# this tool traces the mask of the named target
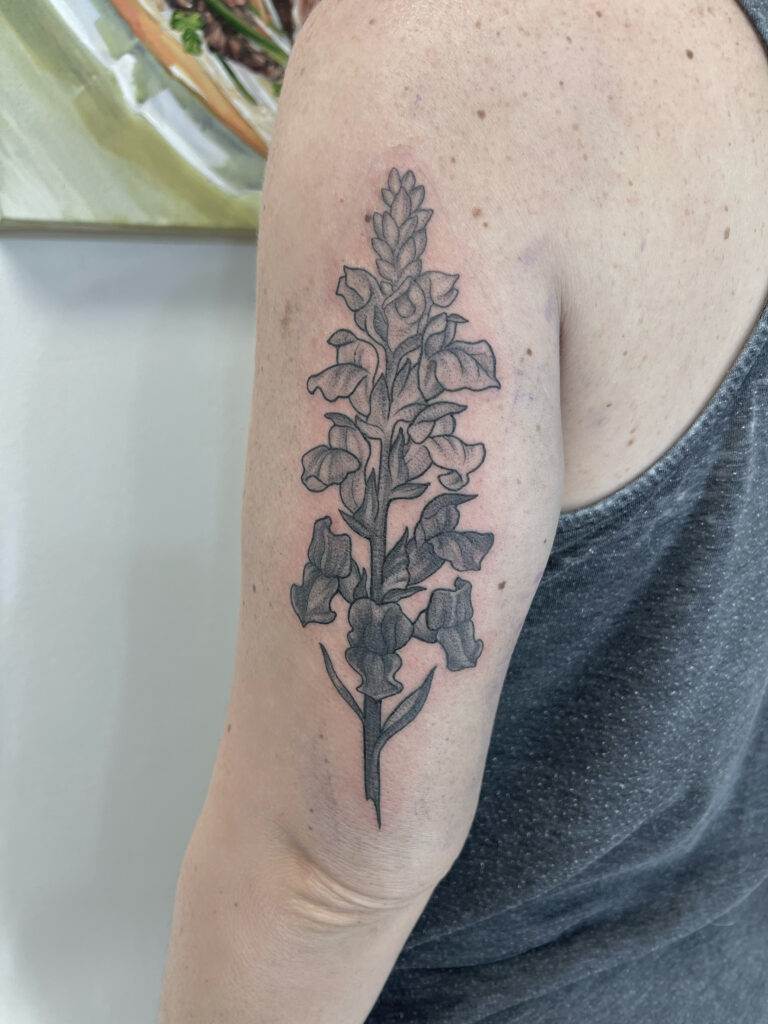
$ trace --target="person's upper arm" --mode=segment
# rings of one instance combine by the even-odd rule
[[[242,617],[231,713],[209,799],[261,834],[371,899],[399,899],[434,885],[457,855],[473,817],[499,691],[511,653],[548,555],[560,506],[561,456],[558,379],[559,322],[550,215],[543,201],[541,155],[523,134],[510,144],[510,117],[490,64],[475,96],[461,82],[457,68],[485,43],[459,39],[466,27],[440,23],[419,5],[338,4],[318,11],[303,32],[286,81],[264,199],[259,248],[256,372],[243,521]]]

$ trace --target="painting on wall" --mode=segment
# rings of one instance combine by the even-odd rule
[[[7,0],[0,10],[0,227],[183,229],[253,232],[258,224],[260,190],[283,77],[295,32],[313,4],[278,0]]]

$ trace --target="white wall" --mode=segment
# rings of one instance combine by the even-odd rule
[[[0,1020],[5,1024],[142,1024],[153,1021],[177,867],[204,792],[225,708],[232,661],[238,599],[239,506],[253,354],[254,248],[244,243],[203,240],[36,236],[0,239],[0,810]]]

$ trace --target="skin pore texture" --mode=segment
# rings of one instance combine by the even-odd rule
[[[397,0],[324,0],[302,30],[286,79],[267,181],[259,249],[256,372],[243,513],[242,609],[232,700],[209,793],[181,871],[163,999],[162,1024],[296,1024],[362,1024],[430,893],[454,861],[472,824],[500,683],[547,559],[559,514],[611,494],[661,456],[695,418],[732,364],[765,300],[768,76],[763,52],[745,17],[731,0],[709,4],[522,2],[478,5]],[[406,181],[411,213],[422,185],[430,217],[424,269],[458,274],[456,299],[442,309],[467,319],[428,354],[419,317],[421,359],[430,363],[457,340],[491,347],[464,371],[490,387],[450,391],[455,365],[440,357],[443,390],[432,399],[460,403],[459,436],[484,450],[467,481],[438,482],[453,466],[425,471],[428,491],[391,506],[387,544],[416,539],[422,507],[443,493],[478,495],[440,524],[440,535],[465,531],[494,541],[441,541],[428,591],[397,596],[384,626],[384,594],[349,618],[357,581],[336,536],[353,531],[353,554],[365,568],[365,541],[339,510],[365,521],[338,492],[361,458],[312,453],[320,444],[348,454],[360,409],[310,383],[338,358],[328,339],[343,326],[359,335],[368,291],[346,268],[373,268],[371,238],[387,238],[375,219]],[[364,730],[321,656],[321,642],[353,702],[383,684],[392,666],[405,688],[386,705],[390,710],[431,677],[428,698],[381,752],[381,829],[373,812],[372,776],[364,771]],[[471,580],[472,635],[460,601],[429,616],[430,591],[456,592],[457,578]],[[372,464],[381,466],[379,440],[371,440]]]

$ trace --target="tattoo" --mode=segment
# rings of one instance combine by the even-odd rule
[[[332,623],[337,615],[330,605],[339,596],[347,603],[348,625],[346,661],[359,678],[360,703],[341,679],[325,646],[320,644],[325,669],[337,693],[361,721],[365,795],[373,804],[381,828],[380,755],[387,741],[413,721],[425,705],[437,666],[383,717],[382,704],[403,691],[400,651],[412,640],[441,646],[449,672],[475,667],[484,646],[475,636],[470,582],[458,575],[451,588],[433,588],[423,609],[411,618],[400,606],[428,589],[421,585],[446,563],[461,573],[479,570],[494,541],[494,534],[459,530],[460,506],[477,496],[463,492],[471,475],[485,460],[484,444],[463,442],[455,433],[457,416],[468,407],[451,400],[453,392],[498,388],[494,352],[487,341],[465,341],[455,337],[467,320],[449,309],[458,297],[458,274],[422,270],[431,210],[424,207],[425,191],[411,171],[391,170],[382,193],[385,209],[372,215],[377,276],[361,268],[344,266],[336,291],[352,313],[359,334],[342,327],[327,339],[336,352],[335,364],[308,378],[307,389],[333,403],[344,400],[351,406],[349,413],[329,412],[328,441],[303,454],[301,483],[314,493],[338,486],[341,503],[340,516],[366,552],[367,569],[354,556],[351,533],[334,533],[330,516],[316,519],[301,583],[291,586],[291,603],[302,625]],[[424,504],[417,521],[388,547],[388,516],[393,502],[419,499],[431,488],[438,493]]]

